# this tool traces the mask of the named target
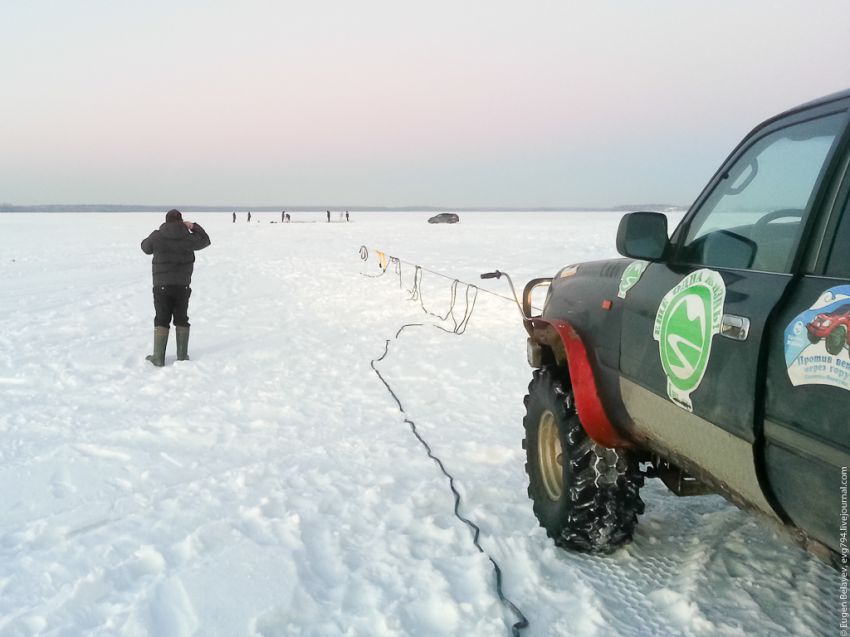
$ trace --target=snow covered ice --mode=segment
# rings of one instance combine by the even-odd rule
[[[255,213],[251,225],[228,214],[184,214],[207,228],[213,245],[197,254],[189,316],[193,327],[189,362],[176,362],[172,333],[164,369],[146,363],[153,335],[150,262],[138,243],[163,221],[163,214],[0,214],[0,631],[0,637],[97,635],[214,636],[504,636],[515,619],[498,601],[491,562],[474,548],[468,529],[453,516],[449,485],[411,433],[391,397],[369,366],[403,323],[434,323],[408,296],[414,270],[404,265],[402,289],[393,270],[376,279],[375,249],[468,282],[494,268],[509,272],[519,284],[573,262],[611,256],[619,213],[462,214],[458,226],[428,225],[427,214],[356,213],[350,223],[325,223],[322,214],[293,213],[293,220],[319,223],[272,224],[280,213]],[[570,554],[555,548],[535,521],[527,495],[522,437],[523,398],[531,373],[525,361],[525,334],[515,306],[482,292],[463,337],[424,326],[405,330],[379,367],[423,435],[457,480],[463,513],[482,528],[481,544],[503,569],[504,592],[529,618],[528,636],[828,635],[836,632],[838,576],[833,570],[775,535],[774,530],[716,496],[678,499],[652,480],[643,491],[647,506],[633,544],[605,558]],[[422,299],[438,313],[448,309],[449,281],[425,273]],[[483,281],[482,286],[506,295],[504,281]],[[366,264],[357,255],[362,243],[373,252]]]

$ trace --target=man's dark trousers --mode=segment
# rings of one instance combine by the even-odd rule
[[[173,325],[189,327],[188,316],[188,306],[191,290],[190,286],[172,285],[153,287],[153,296],[155,312],[154,326],[168,327],[173,319]]]

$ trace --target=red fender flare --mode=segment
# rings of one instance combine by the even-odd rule
[[[577,411],[581,424],[590,438],[600,445],[608,448],[629,447],[633,445],[617,432],[607,415],[598,393],[598,389],[585,344],[570,324],[563,321],[534,318],[530,321],[532,325],[545,324],[555,329],[564,344]]]

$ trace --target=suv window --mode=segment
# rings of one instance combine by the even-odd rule
[[[836,114],[786,127],[762,137],[751,144],[727,171],[693,218],[679,252],[679,258],[687,263],[717,267],[727,267],[779,272],[788,272],[817,184],[844,123],[844,114]]]

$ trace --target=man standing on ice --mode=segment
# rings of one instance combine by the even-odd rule
[[[172,316],[176,331],[177,360],[188,360],[188,343],[190,327],[188,320],[188,304],[191,293],[190,285],[195,257],[194,252],[210,245],[210,238],[199,224],[183,220],[180,211],[173,209],[166,214],[166,221],[141,242],[141,249],[145,254],[152,255],[153,295],[155,313],[154,346],[153,353],[145,358],[156,366],[163,366]]]

